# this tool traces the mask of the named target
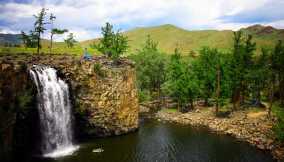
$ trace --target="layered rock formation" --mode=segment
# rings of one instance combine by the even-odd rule
[[[34,85],[32,85],[28,75],[28,69],[35,64],[40,65],[45,65],[53,67],[58,70],[58,75],[69,83],[73,105],[73,109],[75,122],[75,131],[80,137],[84,135],[103,136],[119,135],[125,133],[138,129],[138,102],[135,84],[135,71],[132,63],[125,59],[120,59],[117,65],[110,60],[104,57],[96,57],[91,61],[81,61],[78,57],[67,55],[43,55],[39,56],[22,54],[12,56],[0,56],[0,124],[0,154],[11,151],[10,144],[14,142],[15,133],[14,132],[17,121],[16,117],[24,108],[26,113],[22,118],[29,120],[35,119],[36,110],[35,97],[36,93]]]

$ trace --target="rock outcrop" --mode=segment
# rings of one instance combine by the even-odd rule
[[[135,81],[135,74],[134,65],[126,59],[121,59],[115,64],[109,59],[102,56],[94,57],[93,61],[81,61],[78,57],[67,55],[38,55],[18,54],[9,56],[6,55],[0,56],[0,134],[0,154],[11,151],[15,135],[15,126],[17,122],[17,116],[22,113],[22,109],[33,115],[22,116],[22,118],[37,118],[33,114],[37,114],[36,109],[35,98],[36,90],[29,78],[28,70],[35,64],[53,67],[57,70],[60,77],[67,81],[69,85],[73,104],[73,108],[75,123],[75,131],[80,137],[85,135],[100,136],[105,136],[118,135],[136,130],[138,127],[138,102]],[[22,104],[28,104],[21,107],[18,106]]]

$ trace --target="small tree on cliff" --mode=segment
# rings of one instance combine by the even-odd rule
[[[50,48],[50,53],[51,53],[53,45],[53,36],[56,35],[61,35],[69,31],[67,29],[63,29],[55,28],[53,27],[54,23],[54,21],[56,18],[56,16],[55,15],[51,13],[49,19],[51,25],[50,38],[50,45],[49,50]]]
[[[104,27],[102,27],[102,36],[103,36],[100,40],[100,42],[96,44],[95,42],[92,46],[92,47],[96,49],[103,54],[108,56],[109,57],[110,57],[116,61],[123,53],[127,51],[128,45],[127,37],[122,35],[119,30],[116,32],[113,31],[113,27],[108,21]]]
[[[40,12],[36,15],[33,16],[37,19],[36,20],[34,24],[34,31],[36,35],[37,39],[37,52],[39,55],[39,50],[41,47],[41,34],[43,34],[46,29],[44,26],[48,23],[45,22],[46,10],[45,8],[42,8]]]

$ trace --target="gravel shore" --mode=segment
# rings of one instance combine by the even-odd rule
[[[273,124],[273,120],[269,119],[265,111],[252,112],[248,111],[239,111],[231,113],[228,117],[224,118],[219,118],[215,116],[211,109],[206,108],[204,109],[195,111],[182,114],[178,112],[169,112],[164,110],[157,112],[155,117],[159,120],[178,123],[183,124],[188,124],[194,126],[203,125],[201,126],[206,126],[213,131],[224,134],[230,135],[238,139],[238,140],[245,141],[258,148],[262,150],[268,150],[272,153],[273,157],[279,161],[284,162],[284,144],[277,142],[273,133],[272,128]]]

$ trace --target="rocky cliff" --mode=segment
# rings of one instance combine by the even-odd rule
[[[14,138],[16,135],[14,131],[17,124],[16,116],[25,112],[22,118],[28,121],[37,120],[36,113],[35,98],[36,90],[29,78],[28,70],[35,64],[40,65],[45,65],[53,67],[58,70],[58,75],[69,83],[73,105],[74,118],[75,122],[75,131],[79,137],[86,136],[105,136],[118,135],[138,129],[138,102],[135,84],[135,71],[132,63],[125,59],[120,59],[117,65],[110,60],[104,57],[96,57],[91,61],[83,61],[76,57],[67,55],[46,55],[38,56],[23,54],[22,55],[6,56],[0,56],[0,124],[0,129],[1,133],[0,140],[0,155],[12,149],[12,144],[15,140]],[[32,136],[27,134],[27,137],[20,137],[18,141]],[[28,126],[26,130],[31,129]]]

